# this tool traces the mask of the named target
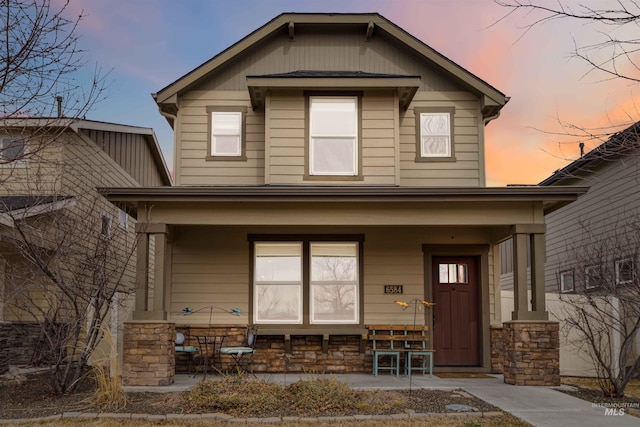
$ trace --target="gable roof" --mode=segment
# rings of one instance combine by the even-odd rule
[[[553,174],[539,183],[540,186],[545,186],[569,184],[579,178],[583,178],[595,174],[601,165],[617,159],[624,155],[636,152],[640,146],[640,121],[625,129],[614,134],[606,141],[586,154],[561,169],[556,170]]]
[[[69,129],[78,134],[81,129],[135,134],[143,136],[151,153],[156,168],[161,177],[163,184],[168,186],[172,185],[172,179],[154,131],[150,128],[92,120],[61,117],[39,117],[37,118],[22,118],[0,119],[0,128],[50,128]]]
[[[180,94],[199,84],[223,65],[236,58],[249,48],[277,31],[288,31],[291,37],[295,31],[295,24],[361,24],[363,28],[363,35],[369,37],[375,29],[379,29],[389,36],[398,40],[435,68],[445,73],[481,98],[485,117],[494,116],[505,105],[508,99],[503,93],[486,82],[447,58],[384,17],[376,13],[354,14],[327,14],[283,13],[221,52],[212,58],[152,95],[164,113],[175,114],[177,103],[177,99]]]

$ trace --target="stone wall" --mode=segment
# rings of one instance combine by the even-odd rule
[[[123,384],[133,386],[165,386],[174,383],[175,367],[175,327],[174,323],[147,321],[134,322],[125,322],[123,338],[124,342],[123,357]]]
[[[538,386],[560,386],[559,357],[559,322],[513,321],[504,323],[504,332],[506,336],[506,345],[504,363],[504,380],[506,384]]]
[[[491,343],[491,373],[496,374],[504,374],[504,363],[506,350],[507,338],[506,331],[502,325],[491,325],[490,337]]]
[[[291,336],[290,346],[291,350],[290,355],[285,355],[285,340],[283,335],[261,335],[259,332],[255,351],[250,367],[255,373],[266,372],[272,373],[295,372],[318,373],[372,373],[372,353],[369,342],[366,343],[366,353],[360,353],[360,336],[344,335],[334,335],[329,337],[327,352],[323,353],[322,344],[322,336],[314,335]],[[198,346],[196,336],[200,334],[213,334],[225,336],[223,346],[228,347],[246,345],[246,327],[235,325],[198,326],[176,325],[176,331],[185,334],[185,345]],[[177,354],[176,372],[184,373],[189,369],[199,369],[201,361],[199,354],[193,356],[185,354]],[[231,371],[236,367],[230,356],[223,356],[215,362],[215,368],[225,372]],[[191,357],[191,366],[188,365]]]

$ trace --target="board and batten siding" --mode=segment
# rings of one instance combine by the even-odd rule
[[[255,76],[305,70],[342,71],[360,71],[370,73],[421,76],[420,90],[429,91],[452,91],[459,90],[458,86],[424,62],[419,60],[413,51],[402,44],[380,33],[375,34],[370,40],[365,40],[363,25],[351,31],[341,28],[321,29],[314,30],[302,27],[296,27],[295,40],[291,41],[286,33],[278,33],[244,51],[240,57],[222,67],[211,79],[201,85],[198,89],[207,90],[247,90],[246,76]]]
[[[252,111],[248,93],[233,91],[212,91],[194,90],[186,93],[181,99],[181,108],[178,114],[179,126],[175,129],[179,136],[176,142],[176,185],[264,185],[265,132],[264,111]],[[207,160],[208,138],[208,118],[207,107],[243,107],[247,108],[245,133],[246,147],[246,160]]]
[[[145,136],[140,134],[96,130],[82,129],[81,131],[94,141],[98,147],[102,148],[107,154],[141,185],[145,187],[159,186],[163,185],[162,178],[157,168],[147,141]]]

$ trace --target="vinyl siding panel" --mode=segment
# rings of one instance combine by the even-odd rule
[[[176,185],[262,185],[264,181],[264,114],[260,112],[252,112],[247,93],[228,91],[219,92],[199,91],[190,91],[182,97],[179,115],[180,125],[176,127],[179,137],[176,158]],[[208,160],[208,116],[207,107],[246,107],[247,111],[245,128],[246,160]]]
[[[577,181],[577,185],[590,185],[589,191],[571,204],[547,216],[547,242],[546,287],[549,292],[559,292],[558,272],[569,269],[574,269],[576,287],[584,286],[582,274],[586,262],[592,263],[603,262],[603,274],[612,273],[615,260],[633,255],[637,248],[629,246],[633,242],[637,243],[637,239],[614,235],[624,231],[626,226],[637,226],[640,202],[640,193],[638,189],[637,172],[640,163],[637,155],[633,154],[607,163],[586,179]],[[589,262],[589,254],[603,239],[611,239],[612,244],[605,260],[592,257]],[[640,260],[635,258],[637,275]],[[632,234],[637,231],[627,230]]]
[[[209,323],[209,311],[204,310],[187,318],[175,315],[185,307],[196,309],[209,305],[206,301],[214,301],[216,306],[227,308],[236,307],[247,313],[249,308],[249,288],[251,284],[248,234],[254,233],[267,234],[319,234],[335,233],[335,228],[317,227],[281,227],[263,228],[187,226],[176,228],[174,233],[171,284],[171,320],[179,323],[204,324]],[[363,264],[364,296],[364,324],[381,323],[407,324],[413,322],[413,310],[404,310],[393,302],[397,299],[408,301],[414,298],[425,299],[424,256],[422,244],[449,243],[452,230],[437,230],[426,228],[387,228],[351,227],[348,233],[364,235]],[[251,316],[236,317],[213,310],[211,322],[222,324],[245,324],[252,321]],[[485,233],[481,229],[469,231],[465,236],[464,243],[473,244],[487,244]],[[384,294],[384,285],[402,284],[404,293],[400,295]],[[494,299],[493,262],[493,257],[489,255],[489,298]],[[491,316],[494,316],[495,305],[491,304]]]

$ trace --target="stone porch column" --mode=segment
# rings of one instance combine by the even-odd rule
[[[560,384],[559,363],[559,323],[550,321],[545,303],[545,280],[544,276],[545,250],[545,236],[546,228],[544,224],[512,225],[514,293],[514,308],[511,321],[504,324],[504,330],[501,335],[504,340],[504,359],[503,363],[504,381],[509,384],[518,385],[537,385],[554,386]],[[531,305],[529,305],[528,284],[531,283]]]
[[[170,290],[171,243],[169,237],[169,227],[165,224],[142,222],[136,225],[137,241],[136,289],[135,306],[133,321],[125,323],[123,342],[123,384],[128,385],[165,386],[173,383],[175,374],[175,324],[167,321]],[[150,302],[150,256],[154,256],[153,297]],[[150,244],[150,235],[154,236],[153,252]]]

